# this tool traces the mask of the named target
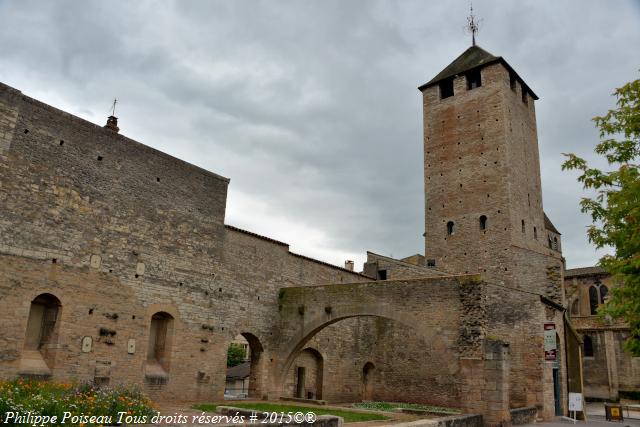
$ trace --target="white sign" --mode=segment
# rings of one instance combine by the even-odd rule
[[[581,393],[574,393],[570,392],[569,395],[569,411],[583,411],[583,397]]]
[[[544,349],[545,351],[549,351],[556,350],[556,333],[555,329],[551,329],[549,330],[545,330],[544,333]]]

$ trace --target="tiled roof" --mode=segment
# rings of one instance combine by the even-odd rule
[[[226,380],[243,379],[250,375],[250,361],[247,361],[235,366],[228,368],[226,374]]]
[[[608,274],[602,267],[596,266],[592,266],[590,267],[586,267],[570,269],[566,269],[564,272],[564,277],[567,278],[592,275],[603,274]]]

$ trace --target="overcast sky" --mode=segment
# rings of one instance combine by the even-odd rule
[[[114,97],[118,98],[117,114],[122,134],[231,179],[225,222],[290,243],[292,251],[342,265],[345,259],[354,259],[360,268],[368,250],[399,258],[423,251],[422,103],[417,87],[432,78],[471,44],[463,29],[470,4],[466,1],[161,1],[0,1],[0,80],[35,98],[103,126]],[[576,152],[589,158],[599,137],[590,119],[613,106],[612,89],[640,76],[640,1],[474,1],[474,9],[483,20],[477,44],[495,55],[505,57],[541,99],[536,104],[545,211],[563,234],[563,248],[568,267],[594,265],[599,255],[586,239],[585,228],[590,219],[579,212],[578,202],[583,193],[574,173],[561,172],[562,152]]]

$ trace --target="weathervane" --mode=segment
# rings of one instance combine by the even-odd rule
[[[475,19],[476,18],[473,13],[473,7],[471,2],[470,4],[470,14],[468,18],[467,19],[467,25],[465,28],[468,32],[472,34],[472,45],[475,46],[476,44],[475,36],[479,29],[479,25],[480,21]]]
[[[115,116],[115,111],[117,100],[117,98],[114,98],[113,104],[112,107],[112,116]]]

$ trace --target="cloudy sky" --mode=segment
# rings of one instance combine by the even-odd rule
[[[361,267],[366,249],[398,258],[423,251],[422,105],[417,86],[429,80],[471,44],[463,29],[470,4],[466,1],[198,1],[0,1],[0,80],[35,98],[99,124],[105,123],[113,97],[119,98],[117,113],[122,134],[231,179],[227,210],[227,223],[290,243],[290,250],[337,264],[352,258]],[[564,252],[569,267],[592,265],[599,257],[584,235],[589,219],[579,212],[578,202],[583,193],[575,174],[561,171],[562,152],[575,152],[589,157],[599,137],[590,119],[613,106],[612,89],[640,76],[640,1],[474,1],[474,8],[483,21],[477,44],[494,54],[505,58],[541,98],[536,104],[545,210],[563,234]]]

